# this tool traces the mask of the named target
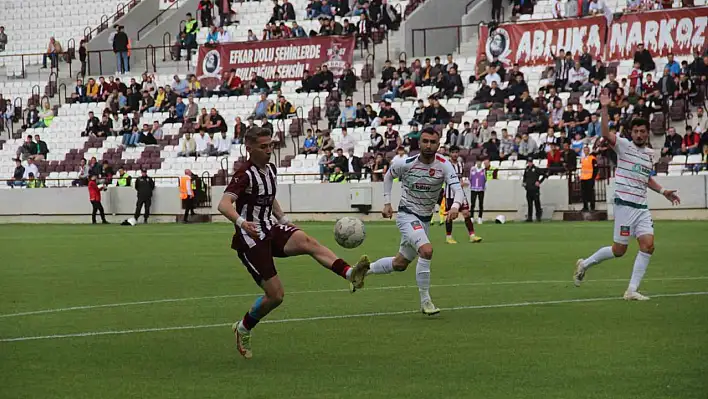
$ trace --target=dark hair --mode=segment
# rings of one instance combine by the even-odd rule
[[[421,134],[426,133],[435,135],[439,137],[440,136],[440,132],[439,132],[432,127],[433,126],[427,126],[429,127],[425,127],[422,131]]]
[[[650,128],[649,122],[646,119],[642,118],[636,118],[631,121],[631,128],[642,126],[644,126],[648,131]]]
[[[256,126],[254,126],[247,131],[245,135],[245,141],[248,143],[254,143],[261,137],[270,137],[271,135],[270,130],[261,128]]]
[[[460,148],[454,145],[449,148],[450,153],[457,152],[459,152]]]

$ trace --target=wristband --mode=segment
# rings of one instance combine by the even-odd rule
[[[665,194],[667,190],[668,189],[662,188],[659,191],[659,192],[661,195],[665,195]]]
[[[283,215],[279,220],[278,218],[278,223],[281,225],[285,225],[290,224],[291,221],[290,220],[286,215]]]
[[[240,228],[245,221],[245,219],[243,217],[239,216],[237,219],[235,224]]]

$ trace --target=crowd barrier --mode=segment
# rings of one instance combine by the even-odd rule
[[[376,214],[383,208],[383,183],[340,183],[336,184],[279,184],[277,198],[283,209],[296,220],[331,220],[342,214],[361,214],[362,209],[371,212],[371,217],[376,218]],[[91,209],[88,199],[88,192],[85,188],[22,189],[0,190],[0,222],[7,222],[57,220],[64,222],[88,222]],[[657,181],[665,187],[679,190],[682,201],[681,206],[673,207],[661,195],[650,192],[649,205],[654,212],[684,212],[683,215],[662,213],[662,218],[681,218],[708,219],[708,175],[692,175],[688,176],[670,176],[656,177]],[[517,214],[526,208],[525,193],[520,180],[495,180],[489,182],[485,197],[485,211],[491,219],[498,213]],[[133,188],[111,187],[103,195],[103,203],[107,214],[127,216],[133,213],[136,201],[136,193]],[[568,185],[566,180],[557,179],[544,182],[541,192],[542,205],[556,212],[574,210],[568,204]],[[173,217],[182,213],[178,187],[157,187],[154,193],[151,211],[152,215]],[[199,211],[218,216],[217,206],[223,192],[224,186],[213,186],[211,208]],[[392,201],[395,208],[400,198],[400,186],[395,185],[392,194]],[[612,197],[612,183],[608,187],[608,202]],[[611,215],[611,205],[607,208]]]

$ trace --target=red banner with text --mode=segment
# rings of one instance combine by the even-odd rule
[[[497,59],[506,64],[517,63],[522,66],[547,65],[552,64],[555,55],[561,50],[572,52],[574,59],[582,53],[583,46],[587,46],[592,57],[613,61],[632,58],[637,44],[643,42],[653,56],[665,56],[671,53],[678,55],[690,54],[697,48],[702,51],[706,47],[705,32],[708,19],[708,7],[695,7],[626,14],[622,15],[609,22],[604,16],[589,17],[577,19],[547,20],[524,23],[500,24],[498,28],[490,33],[487,26],[481,27],[478,49],[478,57],[484,53],[489,60]]]
[[[235,69],[238,76],[244,80],[250,79],[251,73],[255,72],[267,81],[275,81],[275,72],[279,73],[279,80],[283,81],[292,80],[302,80],[305,69],[313,73],[315,68],[324,65],[336,76],[340,76],[346,66],[352,64],[355,41],[355,37],[335,36],[248,42],[238,42],[212,46],[200,45],[197,69],[196,74],[203,86],[213,87],[219,84],[223,73]]]
[[[481,28],[478,56],[485,53],[488,60],[497,59],[506,64],[518,64],[522,66],[547,65],[552,63],[559,51],[570,51],[574,56],[582,54],[583,46],[587,45],[590,52],[595,58],[601,55],[605,36],[605,20],[602,16],[577,19],[540,21],[531,23],[524,23],[502,24],[490,34],[486,25]]]
[[[671,53],[678,55],[690,55],[697,48],[702,52],[706,44],[706,25],[708,21],[708,7],[698,7],[655,11],[642,13],[626,14],[614,20],[610,26],[610,32],[606,56],[607,60],[618,60],[632,58],[638,43],[644,43],[645,47],[653,56],[664,57]]]

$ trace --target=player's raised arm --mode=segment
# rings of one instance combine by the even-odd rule
[[[610,118],[609,116],[608,107],[611,101],[611,98],[609,94],[605,92],[603,92],[600,97],[601,113],[601,131],[602,137],[606,139],[608,143],[611,147],[614,147],[616,143],[616,135],[610,132],[609,125]]]
[[[657,193],[662,195],[674,205],[680,205],[680,199],[677,194],[677,190],[673,189],[666,189],[661,186],[653,177],[650,177],[648,183],[648,188]]]

